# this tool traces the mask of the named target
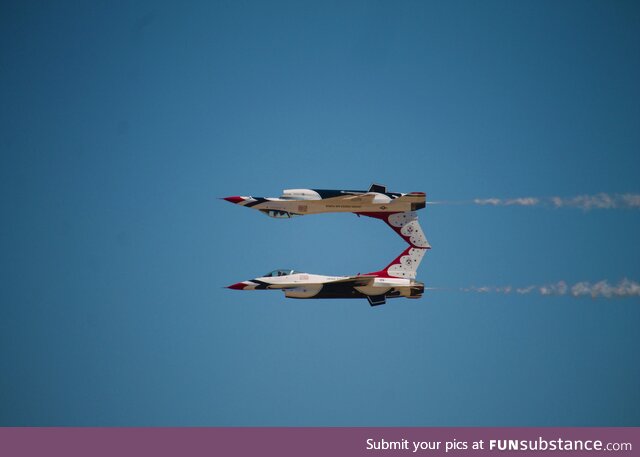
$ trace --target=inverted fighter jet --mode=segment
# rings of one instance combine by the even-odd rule
[[[336,212],[367,213],[371,212],[394,213],[400,212],[415,211],[425,207],[426,194],[422,192],[413,192],[408,194],[388,192],[385,186],[372,184],[368,191],[356,190],[297,189],[285,189],[281,197],[267,197],[233,196],[224,198],[226,201],[257,210],[271,217],[278,218],[288,218],[301,215]]]
[[[366,298],[372,306],[385,304],[387,298],[405,297],[410,298],[420,298],[424,290],[424,283],[415,280],[417,269],[427,249],[421,248],[408,247],[405,251],[386,267],[380,271],[354,276],[328,276],[304,273],[292,270],[275,270],[261,277],[241,282],[228,286],[229,289],[242,290],[254,290],[277,289],[282,290],[287,298],[308,299],[331,298]]]
[[[347,212],[383,220],[411,246],[424,249],[430,247],[419,224],[416,211],[425,207],[426,201],[426,196],[424,192],[398,193],[388,192],[385,186],[372,184],[368,191],[348,190],[300,189],[285,189],[281,197],[272,197],[231,196],[223,199],[232,203],[257,210],[271,217],[278,218],[290,218],[296,216],[334,212]]]

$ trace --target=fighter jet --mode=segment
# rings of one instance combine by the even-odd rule
[[[271,217],[278,218],[290,218],[296,216],[334,212],[348,212],[364,216],[381,219],[386,223],[408,243],[413,247],[420,248],[429,248],[430,246],[419,224],[416,211],[425,207],[426,201],[426,196],[424,192],[412,192],[407,194],[388,192],[385,186],[372,184],[368,191],[350,190],[302,189],[285,189],[281,197],[262,197],[238,196],[224,197],[226,201],[257,210]]]
[[[408,194],[387,192],[386,186],[372,184],[368,191],[356,190],[297,189],[285,189],[281,197],[263,197],[237,196],[225,197],[224,200],[246,207],[256,209],[271,217],[278,218],[290,218],[296,216],[329,212],[374,213],[382,212],[391,213],[415,211],[425,207],[426,194],[422,192],[413,192]]]
[[[386,267],[380,271],[354,276],[328,276],[304,273],[288,269],[275,270],[263,276],[231,285],[228,289],[243,290],[253,290],[278,289],[282,290],[287,298],[308,299],[333,298],[366,298],[371,306],[381,305],[385,303],[387,298],[405,297],[410,298],[420,298],[424,290],[424,283],[415,280],[418,267],[427,249],[421,248],[408,247],[405,251]]]

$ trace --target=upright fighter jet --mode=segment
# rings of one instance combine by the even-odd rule
[[[416,211],[425,207],[426,197],[425,192],[398,193],[388,192],[385,185],[372,184],[368,191],[358,190],[295,189],[286,189],[280,197],[231,196],[223,199],[238,205],[255,209],[273,218],[290,218],[296,216],[334,212],[348,212],[383,220],[411,246],[417,248],[428,249],[430,246],[418,222]]]
[[[415,280],[418,267],[424,255],[425,249],[421,248],[408,247],[405,251],[386,267],[380,271],[354,276],[328,276],[298,272],[293,270],[275,270],[261,277],[233,284],[227,288],[238,290],[253,290],[276,289],[282,290],[287,298],[309,299],[328,298],[366,298],[372,306],[384,304],[387,298],[405,297],[410,298],[420,298],[424,290],[424,283]]]

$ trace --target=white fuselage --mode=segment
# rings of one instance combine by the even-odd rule
[[[299,273],[289,275],[272,277],[270,276],[254,278],[256,279],[243,282],[247,284],[246,290],[264,288],[266,287],[258,287],[262,282],[268,285],[265,289],[279,289],[293,287],[300,285],[319,284],[325,284],[336,283],[351,278],[350,276],[328,276],[313,274]],[[412,284],[412,280],[403,278],[385,277],[372,278],[371,285],[373,287],[385,288],[398,287],[407,287]]]
[[[263,276],[237,284],[234,288],[245,290],[283,289],[287,298],[312,298],[320,294],[324,290],[326,291],[343,284],[366,296],[376,296],[383,295],[393,290],[397,291],[397,296],[412,297],[411,288],[422,284],[412,279],[389,277],[375,277],[363,275],[359,281],[357,276],[330,276],[302,273],[295,273],[281,276]]]

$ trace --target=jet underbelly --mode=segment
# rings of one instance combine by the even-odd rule
[[[364,286],[355,287],[356,290],[361,293],[368,296],[375,296],[382,295],[386,293],[391,290],[391,287],[382,287],[370,285]]]
[[[322,290],[323,286],[320,284],[315,284],[313,285],[303,285],[298,287],[285,289],[285,297],[290,298],[311,298],[315,296]]]

